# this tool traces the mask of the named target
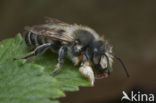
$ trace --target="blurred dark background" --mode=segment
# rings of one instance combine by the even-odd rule
[[[44,17],[48,16],[59,19],[68,23],[74,23],[86,25],[91,27],[95,29],[100,35],[104,35],[110,42],[114,47],[114,52],[122,58],[127,66],[131,77],[128,79],[124,73],[120,64],[115,61],[113,68],[114,69],[109,78],[100,80],[96,80],[95,87],[91,88],[80,88],[80,91],[68,93],[66,98],[61,98],[62,103],[102,103],[106,102],[109,103],[120,102],[122,95],[123,90],[129,93],[133,90],[145,92],[150,93],[156,93],[156,30],[156,1],[148,0],[0,0],[0,40],[7,39],[5,38],[14,37],[18,33],[23,31],[24,26],[29,25],[34,25],[44,23]]]

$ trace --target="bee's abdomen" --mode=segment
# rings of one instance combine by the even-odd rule
[[[30,46],[31,45],[30,36],[29,32],[26,32],[25,37],[24,35],[24,39],[27,45]]]
[[[26,33],[24,38],[27,45],[33,49],[34,48],[35,48],[40,45],[48,43],[52,43],[53,45],[51,49],[53,49],[53,51],[57,51],[61,46],[61,42],[59,41],[54,41],[50,39],[43,36],[39,35],[36,34],[31,32],[28,32]]]
[[[25,35],[25,41],[28,46],[33,46],[34,47],[44,44],[43,38],[39,35],[35,35],[37,34],[31,32],[27,32]]]

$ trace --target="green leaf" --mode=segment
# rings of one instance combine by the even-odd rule
[[[26,45],[25,44],[20,34],[18,34],[15,39],[9,39],[5,40],[0,43],[0,103],[57,103],[60,101],[56,100],[60,97],[64,97],[65,95],[64,91],[77,91],[79,90],[79,86],[90,86],[90,84],[88,80],[87,80],[83,77],[81,75],[78,71],[78,67],[75,67],[70,61],[66,60],[60,72],[54,77],[50,76],[50,74],[54,69],[57,62],[57,55],[49,51],[40,56],[33,57],[27,60],[21,60],[13,61],[13,58],[17,57],[21,57],[25,55],[29,52],[30,52]]]

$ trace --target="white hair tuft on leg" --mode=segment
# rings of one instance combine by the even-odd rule
[[[89,63],[84,63],[79,69],[80,73],[88,79],[90,80],[91,84],[91,86],[94,86],[94,80],[95,82],[94,73],[92,69],[88,64]]]

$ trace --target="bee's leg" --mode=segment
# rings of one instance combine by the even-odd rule
[[[89,79],[90,83],[91,81],[91,86],[94,86],[95,76],[94,78],[94,73],[92,67],[91,67],[89,62],[86,56],[87,55],[83,55],[82,59],[82,63],[80,68],[79,69],[80,73],[85,77],[88,79]]]
[[[44,45],[39,46],[33,51],[27,55],[21,58],[14,58],[14,60],[25,59],[30,58],[30,57],[38,55],[44,53],[47,49],[53,45],[54,44],[48,43],[46,44],[42,44]]]
[[[67,47],[61,47],[59,51],[59,56],[58,54],[59,58],[58,56],[58,62],[55,69],[51,74],[53,76],[58,73],[64,61],[64,59],[67,54]]]
[[[83,65],[86,61],[87,63],[88,59],[85,53],[84,55],[83,53],[82,57],[82,61],[81,65]]]
[[[75,59],[72,61],[74,61],[74,65],[77,66],[82,60],[82,55],[80,55],[77,57],[71,59]]]

